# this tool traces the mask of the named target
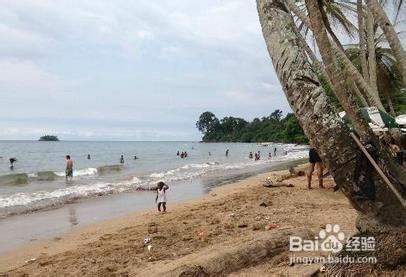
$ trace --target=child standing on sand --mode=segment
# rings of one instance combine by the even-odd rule
[[[155,202],[158,203],[158,211],[161,212],[161,205],[163,207],[163,211],[162,212],[166,212],[166,190],[170,188],[162,181],[158,183],[157,188],[157,192]]]

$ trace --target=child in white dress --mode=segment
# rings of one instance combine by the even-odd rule
[[[163,209],[162,212],[166,212],[166,190],[169,189],[168,185],[167,185],[163,182],[159,182],[157,186],[157,193],[155,201],[158,203],[158,211],[161,212],[161,205]]]

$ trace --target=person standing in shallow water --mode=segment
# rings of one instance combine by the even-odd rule
[[[157,188],[156,192],[157,192],[156,196],[155,201],[158,205],[158,211],[161,212],[161,205],[162,207],[162,212],[165,213],[166,211],[166,201],[167,203],[166,194],[166,190],[170,187],[163,182],[159,182],[157,186]]]
[[[229,153],[229,149],[227,149],[226,152],[226,157],[228,157]]]
[[[11,158],[9,159],[10,165],[9,167],[12,171],[14,168],[14,163],[18,160],[15,158]]]
[[[70,156],[71,155],[66,155],[66,165],[65,174],[66,180],[72,179],[73,177],[73,161]]]
[[[122,154],[120,158],[120,163],[123,164],[124,164],[124,157]]]
[[[314,148],[310,148],[309,153],[309,162],[310,164],[309,169],[307,173],[307,181],[308,189],[312,189],[311,188],[312,175],[316,167],[317,177],[318,175],[319,186],[320,188],[324,188],[323,183],[323,166],[322,161],[316,150]]]

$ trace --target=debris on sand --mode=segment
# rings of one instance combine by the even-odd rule
[[[278,225],[274,224],[270,223],[272,224],[268,224],[265,226],[265,230],[269,230],[273,229],[278,228]]]

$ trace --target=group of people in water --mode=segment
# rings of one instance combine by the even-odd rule
[[[260,160],[261,156],[261,152],[260,151],[256,151],[254,155],[253,152],[250,152],[249,155],[249,159],[254,159],[255,161]],[[177,151],[177,156],[183,159],[188,157],[188,153],[185,151],[179,152],[181,151]],[[274,158],[277,154],[277,149],[276,146],[273,150],[273,156],[271,152],[269,152],[268,157],[270,160],[274,155]],[[228,157],[229,157],[230,151],[228,148],[225,152],[225,156]],[[208,152],[209,157],[210,156],[212,155],[211,152]],[[287,155],[287,151],[284,151],[285,155]]]
[[[188,157],[188,153],[186,151],[182,151],[181,154],[178,150],[177,152],[177,156],[178,156],[183,159],[183,158],[187,158]]]
[[[256,161],[260,160],[261,156],[261,152],[259,151],[257,151],[254,155],[253,152],[250,152],[249,155],[249,159],[254,159]],[[273,150],[273,156],[271,151],[270,153],[269,151],[268,158],[270,159],[277,156],[277,150],[276,146]],[[287,155],[287,151],[284,151],[284,154]]]
[[[65,170],[65,174],[66,180],[72,179],[73,177],[73,161],[70,156],[71,155],[66,155],[65,160],[66,165]],[[124,156],[125,155],[121,155],[119,160],[120,164],[124,164],[125,163]],[[91,156],[89,153],[87,156],[88,161],[89,160],[91,160]],[[136,160],[139,158],[136,156],[134,156],[134,160]]]

